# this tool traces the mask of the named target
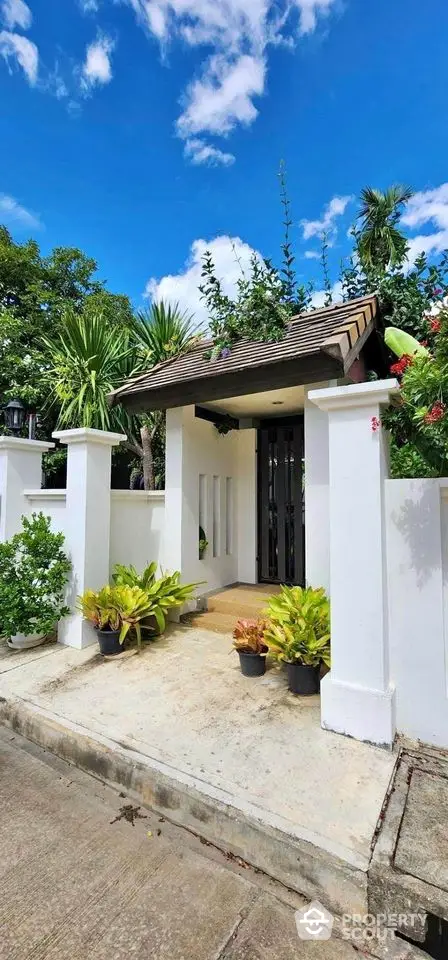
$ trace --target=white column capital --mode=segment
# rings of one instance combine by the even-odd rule
[[[54,431],[51,436],[65,445],[86,443],[113,447],[126,440],[127,436],[124,434],[99,430],[91,428],[81,428],[83,427],[66,430]]]
[[[39,441],[20,437],[0,436],[0,452],[5,451],[15,451],[35,452],[40,455],[55,447],[55,443],[44,441]]]
[[[325,411],[341,410],[351,408],[368,407],[378,405],[389,405],[393,397],[397,395],[400,389],[398,382],[394,377],[386,380],[372,381],[344,386],[334,387],[309,391],[308,400],[315,404],[321,409]]]

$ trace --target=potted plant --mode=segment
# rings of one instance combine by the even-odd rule
[[[199,525],[199,558],[200,560],[204,559],[208,545],[208,541],[204,529]]]
[[[278,660],[286,663],[289,690],[296,694],[311,695],[319,692],[320,672],[322,663],[330,668],[330,604],[323,588],[319,589],[283,586],[279,594],[270,598],[267,613],[269,621],[265,634],[270,653]]]
[[[100,651],[103,655],[115,655],[122,652],[124,642],[130,630],[135,632],[137,639],[138,650],[141,646],[141,633],[140,622],[154,613],[154,605],[146,592],[137,586],[119,585],[107,585],[98,591],[88,590],[78,599],[78,607],[85,618],[91,622],[97,632]]]
[[[113,584],[120,585],[137,586],[146,593],[153,606],[153,611],[150,617],[143,619],[140,625],[143,630],[156,634],[164,633],[166,625],[166,616],[170,609],[181,607],[192,598],[195,590],[199,583],[180,584],[180,571],[172,573],[162,573],[160,578],[156,580],[157,563],[153,562],[147,566],[140,575],[135,567],[116,564],[112,576]]]
[[[239,619],[233,632],[233,643],[234,649],[239,653],[241,671],[244,676],[251,677],[264,675],[266,667],[266,656],[268,649],[264,636],[267,626],[267,621],[263,619],[249,620],[251,619]]]
[[[22,517],[22,530],[8,541],[0,544],[0,631],[7,639],[8,645],[14,649],[27,649],[43,643],[54,630],[58,621],[70,612],[65,603],[65,591],[71,564],[62,548],[64,537],[62,533],[53,533],[50,529],[50,518],[41,513],[33,513],[31,518]]]

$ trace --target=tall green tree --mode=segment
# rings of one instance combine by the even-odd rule
[[[33,240],[20,244],[15,242],[6,228],[0,226],[0,405],[13,398],[20,399],[28,408],[38,410],[42,418],[41,435],[47,439],[54,428],[58,413],[56,404],[49,410],[47,405],[48,387],[45,376],[48,365],[46,339],[55,337],[62,326],[63,318],[68,312],[102,314],[108,324],[120,329],[133,323],[133,310],[127,296],[112,294],[96,276],[97,266],[95,261],[76,248],[57,247],[46,257],[42,256],[38,244]]]
[[[384,191],[367,186],[361,192],[361,205],[358,217],[359,225],[358,250],[363,266],[368,271],[382,272],[389,267],[394,267],[402,263],[406,255],[407,241],[405,236],[398,227],[403,208],[413,195],[413,191],[410,187],[399,185],[393,185]]]
[[[110,407],[108,394],[130,376],[184,351],[195,341],[197,335],[191,317],[180,310],[177,304],[171,306],[161,302],[135,317],[129,326],[117,329],[107,323],[104,315],[87,310],[80,314],[73,311],[66,312],[58,336],[44,340],[49,360],[45,375],[48,391],[52,390],[58,411],[58,426],[62,428],[81,426],[124,432],[128,438],[124,445],[128,451],[141,461],[145,489],[155,489],[154,445],[163,433],[164,417],[159,412],[146,416],[130,416],[122,405]]]

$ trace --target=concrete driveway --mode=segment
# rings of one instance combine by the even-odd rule
[[[0,957],[4,960],[130,960],[219,960],[355,960],[360,956],[352,946],[339,940],[311,944],[298,940],[293,910],[303,905],[303,901],[274,882],[252,872],[145,809],[136,810],[133,801],[0,726]]]

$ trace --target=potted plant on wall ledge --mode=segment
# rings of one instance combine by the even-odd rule
[[[7,638],[8,646],[19,650],[31,648],[40,645],[53,633],[59,620],[70,612],[64,601],[66,586],[71,565],[62,548],[64,537],[62,533],[53,533],[50,529],[50,518],[41,513],[33,513],[31,518],[22,517],[22,530],[8,541],[0,544],[0,634]]]
[[[204,529],[199,525],[199,559],[202,560],[204,559],[208,545],[208,541]]]
[[[323,588],[319,589],[283,586],[279,594],[270,598],[267,613],[269,621],[265,634],[265,639],[270,653],[278,660],[286,663],[289,690],[295,694],[308,695],[316,694],[319,690],[321,664],[330,667],[330,604]]]
[[[250,620],[246,619],[239,619],[236,625],[233,634],[233,643],[234,649],[238,652],[240,660],[241,671],[243,675],[248,677],[261,676],[265,673],[266,665],[266,656],[268,649],[264,636],[267,626],[265,619]]]

